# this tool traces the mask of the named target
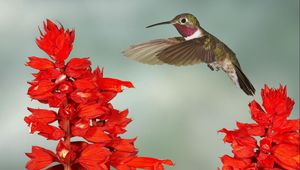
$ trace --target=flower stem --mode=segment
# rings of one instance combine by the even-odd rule
[[[65,128],[66,132],[65,141],[66,147],[69,149],[71,149],[71,141],[70,126],[70,121],[68,118],[65,123]],[[67,162],[64,166],[64,170],[71,170],[71,163],[69,158],[68,157]]]

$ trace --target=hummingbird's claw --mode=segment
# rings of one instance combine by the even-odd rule
[[[207,66],[212,70],[210,71],[214,71],[214,69],[211,65],[207,64]]]

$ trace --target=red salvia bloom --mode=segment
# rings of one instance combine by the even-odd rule
[[[97,68],[92,72],[91,63],[88,58],[73,58],[66,62],[67,59],[72,49],[75,35],[74,30],[65,30],[62,26],[58,26],[48,19],[44,24],[45,33],[41,33],[41,37],[36,41],[38,46],[49,55],[50,59],[31,56],[26,65],[39,71],[33,75],[35,79],[29,83],[28,95],[33,99],[43,103],[48,104],[50,108],[56,108],[55,110],[47,109],[41,109],[27,108],[32,114],[23,118],[30,128],[31,134],[36,132],[40,135],[50,140],[57,140],[58,142],[55,153],[39,146],[33,146],[31,153],[25,153],[31,160],[26,164],[26,168],[30,170],[38,170],[47,168],[49,170],[82,170],[86,169],[91,170],[109,170],[111,166],[121,170],[134,170],[138,168],[157,170],[163,170],[165,165],[174,166],[171,160],[163,160],[147,157],[141,157],[137,156],[138,151],[134,145],[135,139],[124,139],[119,136],[127,131],[125,129],[131,119],[127,117],[128,110],[120,111],[115,109],[109,102],[113,98],[122,91],[124,87],[133,88],[132,82],[103,77],[103,71]],[[73,141],[70,139],[77,136],[87,141]],[[51,123],[58,122],[58,128]],[[278,155],[283,151],[278,147]],[[56,164],[51,166],[52,162]]]
[[[300,128],[300,118],[292,120],[288,119],[294,105],[294,101],[288,97],[286,87],[281,86],[277,89],[271,89],[266,85],[261,92],[263,102],[262,103],[263,109],[254,99],[249,105],[251,116],[255,123],[245,123],[237,122],[237,129],[233,130],[221,129],[219,132],[225,133],[224,142],[230,143],[233,149],[232,151],[234,156],[225,155],[220,158],[223,164],[222,170],[259,170],[263,169],[267,170],[278,170],[283,169],[292,170],[296,170],[300,169],[300,136],[299,132]]]

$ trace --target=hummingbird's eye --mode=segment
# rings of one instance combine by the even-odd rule
[[[188,21],[187,20],[186,18],[182,18],[180,21],[180,23],[184,24]]]

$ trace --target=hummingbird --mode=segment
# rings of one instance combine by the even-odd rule
[[[235,54],[227,45],[201,27],[199,22],[194,15],[188,13],[184,13],[176,16],[171,20],[150,25],[145,28],[148,28],[165,24],[172,24],[177,30],[181,36],[171,38],[151,40],[147,42],[131,46],[123,51],[124,55],[129,58],[145,64],[157,65],[164,64],[168,64],[178,66],[184,66],[205,63],[213,71],[219,71],[220,69],[224,71],[237,87],[241,88],[247,95],[255,95],[255,89],[249,80],[243,72]]]

